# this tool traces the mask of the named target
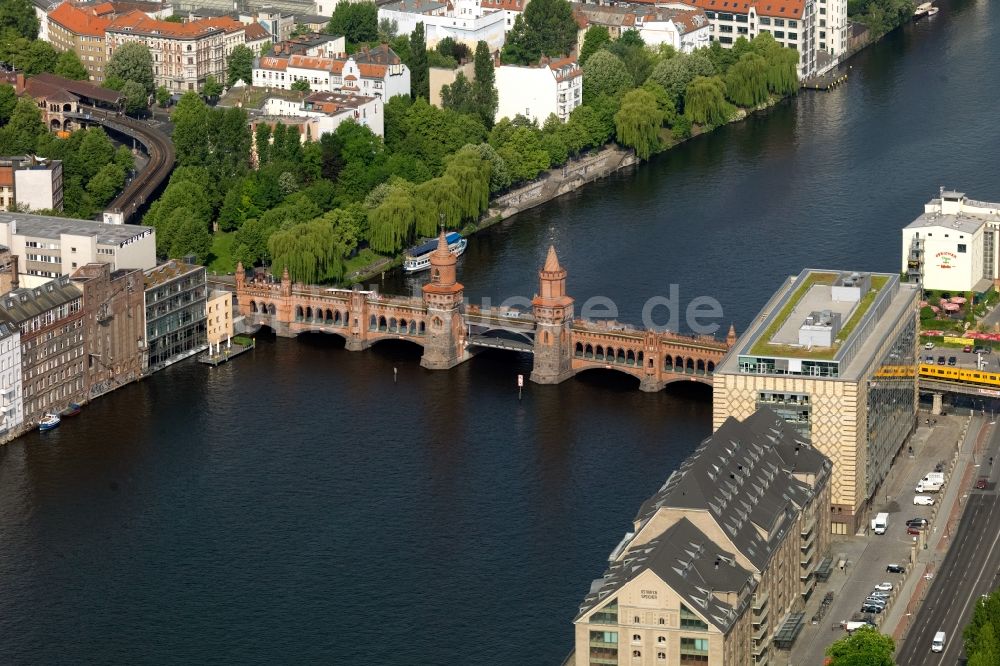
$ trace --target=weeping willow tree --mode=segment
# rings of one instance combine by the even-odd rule
[[[685,95],[685,114],[692,122],[708,126],[717,126],[727,121],[734,111],[733,107],[726,99],[726,87],[722,79],[717,76],[708,77],[698,76],[688,85]]]
[[[767,100],[769,96],[769,63],[764,57],[755,53],[744,53],[739,60],[727,71],[725,80],[727,95],[732,102],[742,107],[756,107]]]
[[[488,208],[492,167],[490,162],[482,157],[479,150],[474,145],[466,145],[453,155],[447,162],[444,175],[452,178],[458,186],[457,192],[460,202],[460,219],[475,220]]]
[[[787,95],[795,93],[799,88],[799,81],[797,72],[799,56],[796,50],[789,48],[780,48],[768,57],[768,68],[767,79],[769,89],[776,94]]]
[[[340,279],[343,274],[343,250],[329,221],[320,218],[274,232],[268,240],[268,248],[273,259],[273,270],[280,272],[287,268],[293,280],[306,283],[314,283],[328,279]]]
[[[438,225],[443,223],[447,228],[452,229],[456,228],[460,225],[462,217],[462,202],[459,193],[461,189],[459,183],[450,174],[424,182],[416,187],[414,194],[417,209],[416,222],[416,235],[432,237],[438,233]]]
[[[659,147],[659,131],[664,119],[664,113],[660,108],[657,98],[648,90],[636,89],[628,92],[623,98],[619,111],[615,114],[616,136],[618,143],[624,146],[634,148],[638,157],[645,160]]]
[[[416,209],[413,196],[408,192],[401,190],[393,190],[378,207],[370,211],[369,216],[370,237],[369,242],[372,249],[377,252],[391,255],[399,252],[412,237],[414,232],[416,221]]]

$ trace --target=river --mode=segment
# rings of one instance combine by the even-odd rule
[[[187,361],[102,399],[52,433],[27,435],[0,450],[0,664],[219,662],[374,664],[555,664],[570,651],[575,609],[644,498],[651,494],[710,429],[710,391],[684,384],[657,394],[642,394],[632,378],[597,370],[555,387],[529,385],[519,401],[514,376],[530,370],[530,358],[488,352],[449,372],[429,372],[418,366],[419,350],[401,342],[351,354],[334,338],[308,336],[295,340],[263,340],[254,353],[214,370]],[[987,0],[954,0],[932,19],[907,26],[853,60],[849,83],[829,93],[809,93],[492,228],[473,238],[458,270],[471,298],[532,296],[547,244],[556,244],[578,302],[599,294],[614,301],[621,320],[639,323],[644,302],[677,286],[681,303],[706,294],[724,307],[717,324],[742,329],[782,279],[806,266],[895,271],[899,268],[900,230],[944,184],[980,199],[1000,199],[995,91],[1000,89],[1000,8]],[[398,276],[387,276],[383,289],[398,292],[415,287]]]

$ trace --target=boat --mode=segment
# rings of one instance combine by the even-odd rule
[[[436,249],[438,241],[434,239],[407,250],[403,264],[403,268],[406,273],[412,273],[430,269],[430,254]],[[457,232],[450,232],[445,238],[451,253],[457,257],[464,253],[468,241]]]
[[[61,419],[57,414],[48,413],[40,421],[38,427],[40,431],[46,431],[54,429],[59,426]]]
[[[927,11],[927,15],[928,17],[936,15],[939,11],[939,8],[935,6],[931,6]]]
[[[58,413],[61,418],[70,417],[78,415],[81,411],[81,405],[74,403],[70,403],[70,405],[65,409]]]
[[[931,15],[932,8],[936,14],[938,9],[934,7],[931,2],[924,2],[917,6],[914,12],[914,17],[919,18],[926,15]]]

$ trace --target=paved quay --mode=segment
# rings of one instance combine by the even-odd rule
[[[945,416],[933,417],[922,409],[918,414],[919,426],[899,455],[884,486],[884,494],[876,498],[873,513],[883,511],[890,514],[889,527],[885,535],[866,534],[834,539],[830,551],[834,566],[828,581],[819,583],[805,607],[805,618],[814,618],[827,591],[834,593],[834,599],[825,615],[815,623],[808,621],[790,651],[774,651],[774,663],[780,666],[822,665],[827,646],[845,634],[841,624],[859,611],[862,601],[877,583],[888,581],[894,585],[892,600],[885,613],[875,617],[881,631],[900,638],[917,602],[926,591],[924,574],[935,571],[954,526],[951,519],[959,516],[961,495],[969,488],[967,467],[971,469],[976,443],[984,441],[988,420],[964,410]],[[948,482],[942,492],[935,494],[936,504],[930,507],[913,505],[914,487],[939,462],[943,462]],[[930,519],[930,526],[920,538],[907,534],[906,520],[920,517]],[[906,566],[906,575],[886,573],[886,564],[897,563]],[[950,519],[946,523],[937,518],[939,512]]]

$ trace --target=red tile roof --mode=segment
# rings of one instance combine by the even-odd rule
[[[771,17],[782,17],[796,19],[801,19],[804,14],[805,0],[677,0],[682,3],[709,11],[748,14],[751,6],[755,8],[756,14]]]
[[[161,36],[170,38],[187,39],[195,38],[221,31],[229,33],[244,29],[244,25],[228,16],[207,18],[180,24],[151,18],[141,11],[134,10],[116,18],[108,25],[106,30],[110,32],[120,32]]]
[[[481,6],[483,9],[502,10],[518,12],[523,11],[525,6],[525,0],[481,0]]]
[[[80,9],[67,2],[64,2],[47,14],[50,19],[71,33],[97,37],[104,37],[106,27],[110,24],[110,20]]]
[[[116,10],[114,5],[110,2],[103,2],[92,7],[91,9],[94,14],[98,16],[103,16],[109,14],[114,14]]]
[[[270,34],[263,26],[256,22],[246,25],[244,29],[246,41],[250,41],[250,42],[268,38]]]

